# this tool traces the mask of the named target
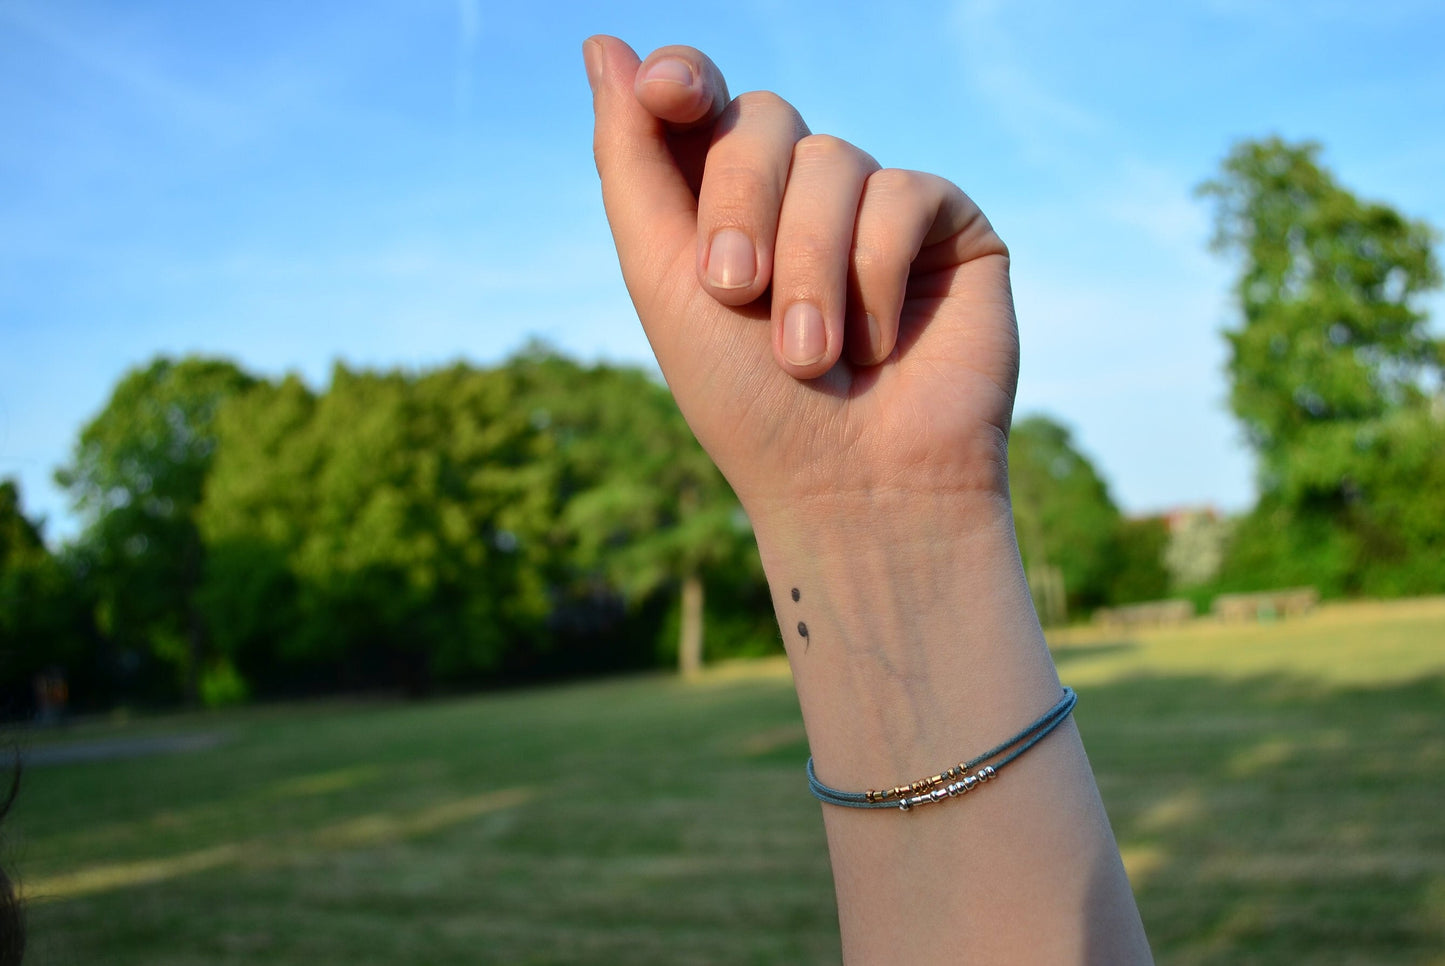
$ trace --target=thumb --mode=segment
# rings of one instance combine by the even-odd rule
[[[641,62],[633,49],[617,38],[599,35],[586,40],[583,51],[593,95],[594,121],[593,155],[601,180],[604,204],[626,283],[636,304],[641,296],[652,293],[683,250],[690,254],[696,242],[696,200],[667,143],[665,123],[640,103],[633,89]]]

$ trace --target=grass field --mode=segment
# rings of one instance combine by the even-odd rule
[[[28,739],[32,761],[4,860],[21,875],[31,908],[32,964],[146,964],[807,963],[838,962],[836,921],[818,806],[801,781],[806,745],[784,664],[766,662],[720,669],[694,685],[659,676],[423,704],[333,704],[87,724]],[[1298,621],[1247,627],[1199,626],[1113,638],[1072,630],[1054,641],[1061,675],[1081,693],[1077,714],[1161,964],[1445,964],[1445,598],[1329,607]]]

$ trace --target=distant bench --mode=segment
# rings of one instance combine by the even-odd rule
[[[1301,587],[1265,592],[1221,595],[1215,598],[1212,607],[1213,615],[1221,621],[1261,621],[1284,617],[1294,617],[1309,613],[1319,604],[1319,593],[1314,587]]]
[[[1119,627],[1158,626],[1172,626],[1187,623],[1195,616],[1194,604],[1188,600],[1172,599],[1132,604],[1109,608],[1099,608],[1094,615],[1094,622],[1102,626]]]

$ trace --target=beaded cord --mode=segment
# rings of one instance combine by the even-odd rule
[[[1059,701],[1042,716],[1009,740],[986,752],[930,777],[882,791],[847,792],[832,788],[818,780],[811,756],[807,762],[806,769],[810,791],[822,802],[844,807],[873,809],[894,808],[907,812],[916,807],[965,794],[980,785],[995,779],[1001,769],[1029,750],[1068,718],[1077,702],[1077,694],[1066,686]]]

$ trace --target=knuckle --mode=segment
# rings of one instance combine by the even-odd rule
[[[761,114],[792,113],[793,108],[787,101],[771,91],[749,91],[738,95],[728,106],[744,117],[753,117]]]
[[[855,156],[858,152],[851,144],[836,137],[824,134],[814,134],[803,138],[794,145],[794,163],[825,162],[834,162]]]
[[[756,137],[758,132],[766,132],[770,135],[785,137],[790,143],[809,133],[801,117],[789,102],[769,91],[751,91],[739,95],[727,104],[714,127],[714,144],[728,139],[733,135],[751,131],[749,137]]]
[[[749,224],[760,220],[760,212],[777,209],[779,192],[776,182],[757,167],[737,162],[717,165],[708,164],[699,203],[707,219],[715,223]]]
[[[814,236],[788,238],[785,248],[780,252],[781,260],[786,263],[786,274],[793,278],[813,278],[833,274],[838,256],[836,248],[823,238]]]
[[[793,149],[793,166],[797,168],[830,169],[847,169],[864,179],[880,168],[873,157],[849,142],[831,135],[809,135],[796,142]]]
[[[873,239],[860,238],[856,240],[852,255],[853,268],[860,281],[865,283],[872,280],[881,274],[892,270],[895,260]]]
[[[927,181],[929,176],[911,170],[892,168],[886,168],[875,172],[870,177],[867,185],[869,192],[877,192],[889,198],[903,198],[910,199],[917,198],[927,193],[928,188]]]

